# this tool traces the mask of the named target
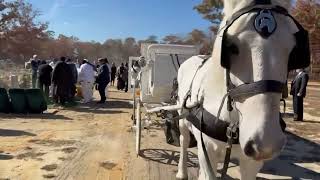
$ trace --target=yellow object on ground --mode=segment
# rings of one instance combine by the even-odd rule
[[[81,97],[82,98],[83,97],[82,92],[81,86],[80,85],[76,85],[76,93],[77,91],[76,95],[77,97]]]

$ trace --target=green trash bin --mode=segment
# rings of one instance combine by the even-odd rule
[[[10,111],[10,103],[9,98],[7,92],[7,90],[3,88],[0,88],[0,113],[9,113]]]
[[[23,89],[9,89],[9,95],[11,102],[11,111],[12,113],[23,114],[27,113],[27,103],[25,94],[25,90]]]
[[[47,103],[45,98],[41,90],[39,89],[26,89],[25,92],[26,97],[27,101],[28,111],[30,113],[34,113],[36,114],[43,113],[43,111],[47,110]]]

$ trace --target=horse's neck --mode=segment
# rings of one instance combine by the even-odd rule
[[[211,113],[215,115],[218,111],[220,105],[225,94],[226,94],[227,90],[225,83],[225,71],[220,65],[220,60],[216,59],[215,60],[213,55],[212,59],[209,60],[208,64],[208,68],[207,75],[203,84],[204,88],[203,87],[204,91],[203,97],[204,95],[204,107]]]

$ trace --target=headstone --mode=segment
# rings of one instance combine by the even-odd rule
[[[19,88],[19,85],[18,76],[14,75],[11,74],[10,77],[10,87],[13,88]]]

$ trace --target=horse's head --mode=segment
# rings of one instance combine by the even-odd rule
[[[266,80],[273,80],[279,82],[286,83],[287,78],[289,58],[292,51],[296,44],[296,39],[294,34],[299,31],[296,24],[290,17],[274,11],[267,11],[263,12],[259,11],[246,13],[240,16],[234,22],[227,30],[224,40],[225,48],[229,55],[228,59],[222,59],[223,64],[228,64],[230,72],[230,81],[234,86]],[[279,109],[281,96],[281,92],[264,92],[248,96],[242,96],[236,101],[234,107],[239,112],[240,120],[239,129],[240,127],[240,143],[245,155],[256,160],[264,160],[272,158],[279,153],[285,144],[286,139],[280,125],[279,116]],[[225,18],[220,29],[223,29],[226,21],[231,19],[240,10],[255,2],[252,0],[225,0]],[[271,5],[280,5],[285,8],[289,8],[285,4],[289,4],[290,0],[273,0]],[[258,13],[265,13],[260,18]]]

